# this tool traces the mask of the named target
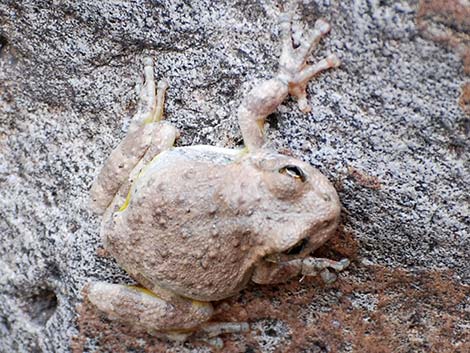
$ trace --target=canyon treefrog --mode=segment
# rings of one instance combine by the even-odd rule
[[[267,149],[264,140],[264,119],[275,110],[289,94],[297,98],[301,111],[308,111],[306,88],[308,81],[322,70],[339,66],[339,60],[333,54],[313,65],[305,63],[321,37],[330,30],[329,23],[318,19],[313,30],[293,36],[291,24],[295,5],[281,17],[282,54],[277,75],[253,88],[245,97],[238,110],[238,117],[246,149],[236,150],[207,146],[172,147],[178,133],[174,127],[162,120],[164,95],[167,84],[161,80],[155,88],[153,62],[149,57],[144,60],[145,84],[141,93],[138,111],[133,119],[126,137],[111,154],[91,190],[93,205],[103,216],[101,235],[106,248],[118,262],[142,287],[102,283],[91,284],[88,297],[96,307],[111,317],[153,333],[163,332],[173,338],[184,338],[191,334],[217,345],[221,345],[219,333],[247,331],[248,323],[208,323],[213,311],[210,302],[236,295],[250,280],[262,284],[283,282],[295,276],[320,274],[326,282],[334,280],[335,276],[328,268],[340,271],[348,265],[348,260],[336,261],[311,257],[310,253],[328,240],[334,233],[339,221],[340,205],[337,193],[327,178],[309,164]],[[292,38],[298,38],[295,46]]]

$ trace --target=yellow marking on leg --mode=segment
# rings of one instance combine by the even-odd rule
[[[148,115],[143,121],[144,124],[149,124],[155,122],[153,117],[155,113],[154,112],[155,109],[152,109],[152,110]]]
[[[153,297],[155,297],[159,299],[163,300],[163,299],[153,292],[149,290],[146,288],[138,286],[132,285],[127,285],[128,288],[133,289],[137,291]]]
[[[130,187],[124,203],[123,204],[119,209],[118,212],[121,212],[125,210],[129,205],[131,198],[132,190],[135,185],[137,181],[145,172],[152,163],[156,160],[163,154],[169,151],[165,150],[158,154],[148,163],[143,167],[133,182]]]
[[[191,302],[192,306],[197,308],[199,309],[206,308],[211,306],[211,304],[206,302],[195,300],[191,300]]]
[[[122,211],[126,210],[126,209],[128,206],[130,202],[131,196],[131,191],[132,185],[131,188],[129,190],[124,203],[123,204],[119,209],[118,212],[122,212]]]
[[[163,120],[164,112],[165,94],[168,87],[168,83],[164,80],[160,80],[158,83],[156,101],[155,99],[155,104],[152,108],[148,115],[143,121],[144,124],[147,124]]]
[[[237,161],[245,156],[249,153],[249,149],[246,145],[244,148],[239,151],[237,155],[235,160],[237,160]]]

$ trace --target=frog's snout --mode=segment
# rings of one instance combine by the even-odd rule
[[[318,184],[314,191],[315,197],[321,206],[326,212],[324,213],[330,221],[333,221],[339,219],[341,207],[340,204],[339,196],[336,190],[329,180],[326,177],[322,176],[323,178],[320,179]]]

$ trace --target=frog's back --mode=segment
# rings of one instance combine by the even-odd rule
[[[115,213],[112,219],[103,229],[109,250],[123,268],[141,283],[163,287],[186,297],[202,300],[214,300],[224,298],[237,292],[249,279],[249,265],[239,258],[245,253],[232,249],[244,246],[239,236],[245,227],[235,208],[228,205],[221,191],[231,187],[231,178],[238,178],[240,174],[238,161],[242,151],[208,146],[175,147],[160,154],[147,165],[131,188],[130,199],[127,207]],[[207,277],[209,263],[212,271],[216,273],[212,279]],[[217,282],[230,284],[219,287]]]
[[[225,148],[207,145],[194,145],[196,146],[177,147],[166,150],[155,157],[146,168],[145,173],[151,173],[163,168],[172,167],[176,164],[192,162],[205,162],[216,165],[225,165],[230,163],[237,159],[242,154],[242,150]]]

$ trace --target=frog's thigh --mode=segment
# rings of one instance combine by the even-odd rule
[[[154,158],[161,153],[173,147],[176,140],[179,136],[179,133],[177,129],[169,123],[165,122],[160,122],[158,123],[153,123],[158,125],[158,129],[155,130],[152,140],[145,154],[135,169],[137,169],[140,173],[140,169],[146,165]]]
[[[129,176],[135,167],[143,157],[152,142],[152,138],[155,132],[158,123],[146,124],[129,132],[117,147],[113,150],[93,184],[90,191],[92,206],[98,213],[104,212],[111,202],[119,189]]]
[[[130,132],[111,154],[102,170],[95,181],[90,190],[92,205],[95,211],[102,213],[110,204],[120,189],[126,197],[129,186],[144,166],[160,153],[172,147],[176,139],[179,135],[177,129],[170,124],[165,122],[155,122],[146,124]]]
[[[155,333],[165,331],[193,330],[211,318],[214,309],[210,303],[195,301],[179,297],[174,301],[168,301],[164,300],[156,294],[148,290],[138,287],[99,282],[91,285],[88,296],[90,301],[101,311],[107,314],[110,319],[114,319],[121,322],[130,324],[151,333]]]

